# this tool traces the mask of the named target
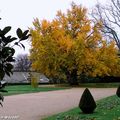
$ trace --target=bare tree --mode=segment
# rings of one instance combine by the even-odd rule
[[[28,55],[26,54],[19,54],[16,59],[15,65],[15,69],[13,70],[18,71],[29,71],[30,69],[31,63],[29,59],[28,60]]]
[[[118,45],[119,51],[120,49],[120,0],[110,0],[108,4],[104,5],[103,5],[99,3],[97,4],[95,8],[92,12],[92,16],[95,23],[96,22],[100,21],[102,24],[101,32],[108,38],[113,40],[115,40],[117,47]]]

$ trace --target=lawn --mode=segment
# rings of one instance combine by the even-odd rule
[[[82,114],[82,113],[79,108],[75,108],[66,112],[60,113],[56,115],[48,117],[49,118],[45,118],[42,120],[120,120],[120,98],[119,98],[115,95],[110,97],[97,101],[97,107],[94,113],[92,114]]]
[[[41,87],[35,88],[31,87],[31,85],[9,85],[11,86],[7,86],[6,85],[5,90],[9,91],[7,93],[3,93],[4,96],[13,95],[20,94],[31,93],[40,92],[51,91],[60,90],[67,89],[67,87],[54,87],[50,86],[49,88],[49,86],[45,87]]]
[[[79,83],[79,85],[77,86],[72,86],[74,87],[87,88],[85,87],[92,88],[117,88],[120,84],[120,83]],[[59,84],[55,86],[64,87],[69,87],[69,84]]]
[[[84,84],[79,84],[79,87],[83,87],[94,88],[92,87],[97,88],[115,88],[119,86],[120,84],[120,83],[82,83]]]

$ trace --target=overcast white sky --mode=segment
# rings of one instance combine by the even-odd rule
[[[15,35],[15,30],[19,27],[23,29],[28,29],[28,27],[32,27],[32,23],[34,18],[39,18],[39,20],[45,19],[50,20],[54,18],[56,14],[56,11],[61,10],[64,12],[69,8],[72,1],[73,1],[77,4],[81,4],[86,7],[90,9],[93,8],[97,1],[97,0],[4,0],[0,0],[0,17],[3,19],[0,22],[0,27],[2,28],[6,26],[12,26],[12,32],[11,34]],[[28,53],[30,47],[29,47],[28,43],[25,43],[26,47],[26,49],[25,51],[18,48],[15,50],[17,50],[16,55],[20,53],[25,54],[23,53]],[[102,3],[105,3],[106,0],[99,0],[98,1]]]

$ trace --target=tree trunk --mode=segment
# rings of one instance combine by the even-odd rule
[[[71,72],[67,71],[66,74],[66,76],[67,80],[70,85],[78,85],[77,70],[78,69],[75,69]]]

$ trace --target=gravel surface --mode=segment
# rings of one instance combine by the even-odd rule
[[[8,119],[17,120],[39,120],[44,117],[61,112],[66,111],[77,106],[78,106],[79,101],[82,94],[84,90],[84,88],[73,88],[71,89],[55,91],[44,92],[25,94],[9,96],[6,96],[3,105],[4,105],[3,108],[0,108],[0,120],[10,120]],[[108,96],[114,95],[116,91],[116,88],[90,88],[90,90],[95,99],[96,100],[107,97]]]

